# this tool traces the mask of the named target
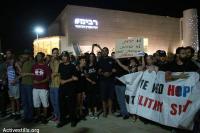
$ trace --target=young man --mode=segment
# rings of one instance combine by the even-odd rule
[[[76,112],[76,91],[77,87],[76,84],[78,80],[77,72],[76,67],[72,64],[70,62],[70,56],[68,52],[66,51],[65,51],[61,53],[62,58],[62,62],[59,66],[58,72],[60,75],[60,86],[59,90],[60,102],[60,121],[57,126],[59,128],[63,126],[67,123],[66,116],[67,115],[69,115],[69,119],[72,127],[75,127],[77,123]]]
[[[187,62],[188,64],[192,64],[191,63],[196,65],[199,69],[198,68],[198,72],[200,72],[200,53],[199,55],[200,51],[198,51],[197,56],[197,60],[195,60],[193,59],[195,52],[195,51],[192,47],[188,46],[185,48],[186,52]]]
[[[37,58],[37,62],[32,68],[32,73],[34,74],[33,79],[33,101],[34,107],[36,110],[37,116],[35,120],[35,122],[41,121],[40,120],[40,107],[42,102],[43,107],[43,111],[44,115],[43,115],[41,120],[43,124],[46,124],[48,122],[47,119],[47,110],[49,106],[48,95],[49,82],[48,82],[50,78],[50,71],[49,67],[45,64],[44,60],[45,54],[41,52],[38,52],[36,58]]]
[[[107,113],[112,114],[112,107],[114,92],[115,85],[114,84],[114,77],[113,73],[117,72],[116,71],[114,63],[114,59],[108,56],[109,52],[108,48],[106,47],[105,46],[102,50],[103,57],[99,60],[98,65],[98,72],[100,76],[100,90],[103,109],[103,116],[106,117],[107,115]],[[108,108],[108,113],[107,111]]]
[[[188,59],[186,55],[186,49],[183,47],[178,47],[176,50],[176,55],[175,60],[171,63],[167,65],[166,74],[166,81],[173,81],[179,79],[184,79],[188,78],[188,74],[184,73],[185,72],[195,72],[199,69],[198,68],[193,62],[188,63]],[[177,75],[172,75],[171,72],[182,72],[181,74]]]
[[[160,71],[165,71],[165,70],[167,63],[168,65],[166,52],[162,50],[157,50],[159,51],[156,51],[157,56],[153,58],[156,58],[155,66],[156,64],[157,68],[158,66]]]
[[[26,122],[31,122],[33,118],[33,93],[32,95],[33,91],[33,81],[32,72],[32,68],[34,64],[34,62],[31,58],[31,52],[27,50],[24,50],[23,59],[24,57],[24,62],[22,66],[22,70],[21,77],[22,77],[21,82],[21,95],[24,114],[24,118],[23,121]]]
[[[191,46],[187,46],[186,48],[185,46],[185,51],[187,60],[192,61],[193,56],[194,58],[195,51]]]
[[[59,58],[58,54],[59,56],[59,49],[57,48],[53,48],[52,51],[52,57],[50,63],[49,63],[51,71],[52,71],[51,75],[50,90],[50,98],[53,109],[53,121],[58,122],[60,118],[59,100],[59,90],[60,80],[58,70],[60,62]]]
[[[6,53],[6,61],[7,71],[8,87],[9,90],[8,91],[11,103],[12,113],[10,116],[10,118],[14,118],[16,120],[20,119],[21,115],[20,114],[20,104],[19,100],[20,96],[19,81],[18,75],[20,74],[18,73],[16,73],[21,71],[21,69],[17,64],[14,58],[14,55],[12,50],[7,50]]]

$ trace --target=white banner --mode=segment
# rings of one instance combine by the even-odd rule
[[[122,82],[126,84],[127,89],[126,90],[126,97],[127,107],[128,111],[132,114],[136,114],[140,116],[159,123],[168,126],[180,128],[192,129],[193,125],[193,120],[196,113],[200,108],[200,89],[199,74],[194,72],[189,72],[189,78],[184,80],[185,79],[181,79],[171,82],[165,82],[165,72],[159,71],[158,73],[154,72],[144,71],[146,72],[139,72],[126,75],[119,78]],[[176,72],[172,74],[177,74]]]

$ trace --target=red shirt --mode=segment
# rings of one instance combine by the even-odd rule
[[[33,64],[32,71],[33,75],[34,73],[33,80],[40,81],[41,81],[47,78],[48,77],[50,77],[51,73],[50,68],[45,64],[35,64],[34,66]],[[46,83],[41,83],[37,84],[33,83],[33,88],[38,89],[48,89],[49,87],[49,82],[44,82]]]

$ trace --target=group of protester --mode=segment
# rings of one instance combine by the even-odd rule
[[[166,71],[166,82],[189,77],[185,72],[200,72],[200,50],[197,54],[196,59],[194,59],[195,51],[192,47],[178,47],[175,54],[166,54],[166,52],[162,50],[158,50],[152,55],[148,55],[144,52],[144,56],[119,59],[116,59],[113,51],[109,57],[109,50],[105,47],[102,49],[98,44],[92,44],[92,53],[86,53],[76,57],[65,50],[60,54],[59,49],[55,48],[52,49],[52,55],[45,56],[45,54],[41,52],[37,53],[35,59],[32,55],[30,51],[24,49],[24,53],[17,59],[15,58],[14,51],[10,49],[5,52],[5,56],[0,54],[0,102],[1,116],[4,117],[9,114],[7,112],[8,105],[10,105],[11,111],[9,118],[17,120],[23,118],[22,121],[26,122],[41,122],[45,124],[48,123],[48,118],[52,115],[51,120],[56,122],[58,128],[61,127],[70,122],[72,127],[76,126],[79,120],[85,120],[87,115],[91,118],[97,119],[102,112],[104,118],[120,109],[119,114],[115,115],[118,117],[122,117],[127,120],[130,116],[134,119],[138,118],[134,115],[129,113],[126,108],[125,97],[125,92],[126,86],[116,78],[131,73],[148,70],[149,72],[154,71]],[[96,56],[93,52],[94,47],[98,47],[100,50]],[[172,75],[172,72],[183,72],[178,75]],[[23,109],[23,116],[21,113]]]

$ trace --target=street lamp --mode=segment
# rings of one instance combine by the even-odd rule
[[[34,52],[35,52],[35,49],[37,51],[41,50],[39,49],[39,40],[38,39],[40,34],[43,34],[44,33],[44,29],[41,27],[40,26],[35,27],[34,31],[36,33],[36,36],[37,36],[37,41],[36,42],[37,42],[37,47],[36,46],[34,46]],[[36,49],[37,49],[37,50]],[[34,53],[35,54],[35,53]]]
[[[44,29],[41,27],[39,26],[35,28],[35,32],[37,37],[37,41],[38,39],[39,34],[43,34],[44,33]]]

